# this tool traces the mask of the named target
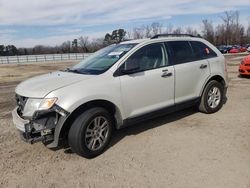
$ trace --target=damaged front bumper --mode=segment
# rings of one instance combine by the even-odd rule
[[[33,144],[33,143],[41,141],[46,144],[49,148],[53,148],[58,146],[59,134],[56,129],[57,126],[61,128],[63,124],[67,118],[69,114],[69,113],[65,111],[61,108],[59,106],[55,106],[51,109],[46,111],[37,111],[32,118],[28,119],[21,117],[21,116],[18,111],[18,107],[13,110],[12,113],[13,122],[16,127],[20,132],[21,134],[21,138],[26,142]]]

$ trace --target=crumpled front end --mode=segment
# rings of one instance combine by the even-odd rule
[[[64,123],[64,122],[67,118],[69,114],[69,113],[62,109],[62,108],[55,104],[50,109],[46,110],[39,110],[35,111],[31,117],[26,117],[23,115],[24,109],[28,99],[27,97],[19,96],[21,95],[16,95],[17,106],[12,112],[13,121],[17,129],[19,130],[24,141],[31,143],[31,144],[37,142],[41,141],[44,143],[48,144],[53,142],[55,138],[54,133],[55,135],[55,130],[57,126],[61,126],[60,124]]]

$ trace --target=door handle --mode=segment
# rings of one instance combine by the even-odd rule
[[[200,69],[204,69],[207,68],[207,65],[203,64],[201,64]]]
[[[171,72],[163,71],[163,75],[162,73],[161,77],[169,77],[173,75]]]

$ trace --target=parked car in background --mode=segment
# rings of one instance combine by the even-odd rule
[[[250,45],[247,49],[247,50],[250,54]]]
[[[250,47],[250,44],[246,44],[242,46],[245,47],[247,48]]]
[[[228,51],[227,46],[223,45],[217,47],[219,51],[223,54],[228,53]]]
[[[243,60],[241,62],[239,66],[239,74],[242,76],[250,76],[250,55],[246,56],[248,57],[243,58]]]
[[[247,48],[243,46],[242,45],[239,49],[240,52],[246,52],[247,50]]]
[[[227,53],[229,53],[229,51],[234,47],[232,45],[228,45],[226,46],[227,50]]]
[[[234,47],[228,51],[230,52],[228,53],[239,53],[240,51],[238,48]]]

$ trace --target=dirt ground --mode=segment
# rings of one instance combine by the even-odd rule
[[[0,65],[0,187],[24,187],[92,187],[164,187],[193,188],[197,187],[208,188],[250,188],[250,79],[238,77],[238,61],[230,57],[228,69],[230,81],[228,92],[228,101],[219,112],[211,115],[202,114],[192,109],[185,110],[133,126],[116,132],[113,138],[110,148],[103,154],[94,159],[90,160],[80,157],[68,150],[62,149],[55,151],[49,150],[40,143],[30,145],[20,140],[19,135],[13,125],[10,114],[15,105],[14,96],[14,87],[22,80],[35,75],[68,67],[73,63],[55,63],[35,65]]]

